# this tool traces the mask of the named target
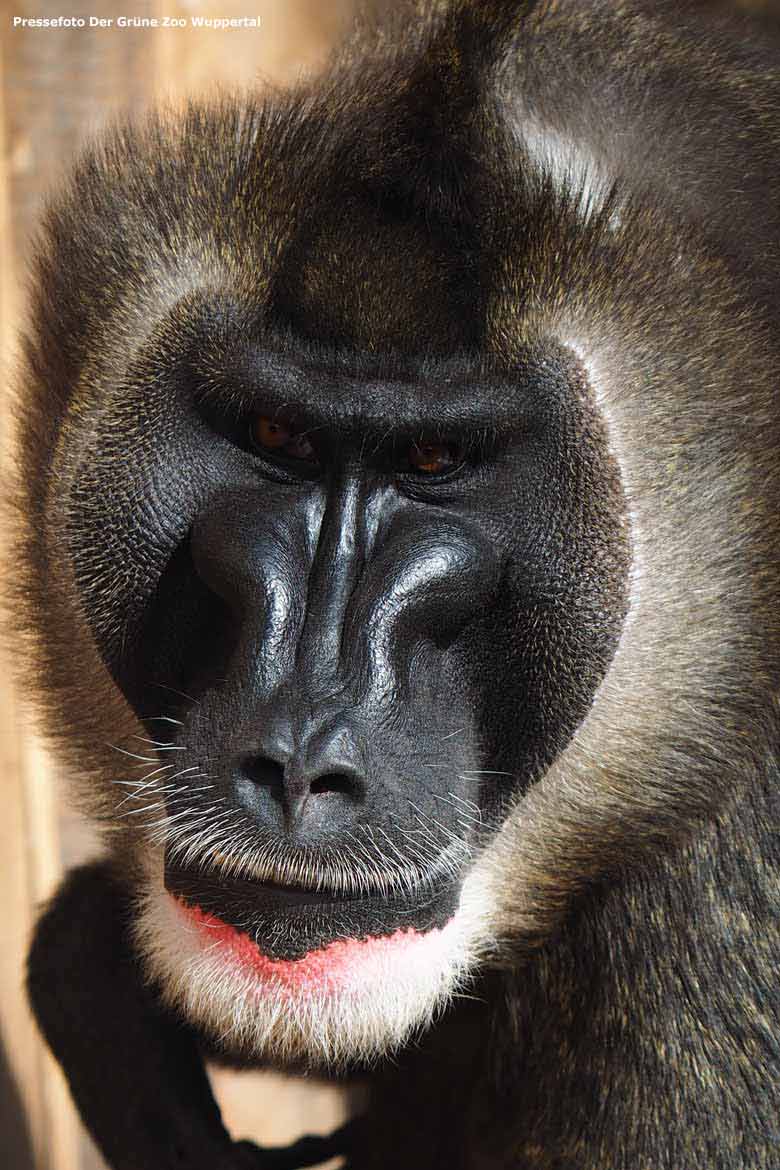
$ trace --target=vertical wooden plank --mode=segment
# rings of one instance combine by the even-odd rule
[[[0,819],[0,898],[3,908],[3,935],[0,953],[0,1122],[2,1126],[0,1148],[8,1162],[25,1170],[32,1170],[34,1145],[40,1142],[41,1104],[37,1045],[26,1011],[21,982],[30,910],[30,897],[24,796],[21,773],[21,758],[16,707],[11,689],[5,685],[0,696],[0,772],[3,788],[3,815]],[[12,321],[13,258],[10,235],[10,210],[3,88],[0,84],[0,243],[4,262],[0,266],[0,376],[5,386],[8,375]],[[3,412],[2,423],[3,449],[6,445],[7,420]],[[2,62],[0,58],[0,83],[3,79]],[[0,550],[5,554],[5,541]]]
[[[187,27],[163,29],[155,34],[153,42],[158,64],[156,97],[161,100],[213,95],[217,89],[224,91],[260,87],[264,84],[291,84],[303,74],[316,72],[354,7],[354,0],[332,0],[327,4],[312,0],[253,0],[251,15],[259,17],[258,29],[220,30],[194,28],[190,22],[198,18],[212,17],[217,14],[210,0],[156,0],[154,15],[187,21]],[[241,0],[224,0],[217,15],[226,18],[250,15],[246,3]]]
[[[3,907],[3,944],[0,950],[0,1035],[2,1071],[0,1082],[3,1151],[11,1164],[30,1170],[45,1146],[45,1118],[41,1079],[41,1054],[22,990],[23,968],[35,891],[31,872],[22,742],[19,731],[19,715],[14,692],[9,680],[8,664],[3,657],[2,674],[5,681],[0,697],[0,771],[3,787],[3,816],[0,820],[0,855],[4,861],[0,870],[0,897]],[[5,68],[0,55],[0,239],[3,261],[0,271],[0,377],[4,389],[11,375],[14,313],[14,252],[11,229],[8,134],[6,129]],[[0,422],[2,429],[2,469],[7,470],[9,423],[6,402],[3,398]],[[3,563],[7,560],[7,536],[3,532],[0,547]]]

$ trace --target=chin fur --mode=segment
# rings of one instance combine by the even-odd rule
[[[369,1063],[403,1045],[418,1031],[425,1029],[467,983],[488,943],[484,918],[480,916],[480,879],[475,874],[465,880],[456,913],[443,928],[421,933],[408,929],[383,938],[337,942],[294,963],[266,960],[245,935],[236,935],[232,944],[209,939],[209,924],[186,910],[157,881],[148,883],[137,920],[136,939],[150,976],[159,983],[165,1000],[228,1054],[245,1058],[336,1069],[350,1065]]]

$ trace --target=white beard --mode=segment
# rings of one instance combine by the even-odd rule
[[[161,984],[164,999],[228,1053],[284,1063],[301,1062],[316,1067],[336,1068],[352,1062],[370,1062],[406,1043],[415,1033],[429,1026],[452,998],[465,987],[489,941],[482,879],[474,873],[465,878],[457,911],[444,927],[422,933],[409,929],[385,937],[338,941],[297,961],[274,962],[260,955],[246,935],[220,930],[217,943],[208,940],[209,924],[198,920],[163,888],[161,874],[150,880],[137,918],[136,941],[150,975]]]

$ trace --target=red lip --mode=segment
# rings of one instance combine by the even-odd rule
[[[216,948],[224,952],[225,956],[245,970],[250,970],[261,984],[290,992],[310,991],[325,992],[343,990],[359,968],[361,960],[392,954],[393,958],[420,937],[422,933],[410,928],[400,929],[387,936],[371,936],[360,939],[338,939],[321,948],[311,950],[299,959],[283,960],[269,958],[248,935],[200,908],[171,895],[178,909],[201,932],[210,949]]]

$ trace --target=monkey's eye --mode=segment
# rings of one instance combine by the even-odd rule
[[[265,415],[253,414],[250,419],[250,439],[253,446],[259,451],[283,456],[292,460],[314,463],[318,461],[313,445],[304,433],[296,433],[289,425]]]
[[[419,474],[429,476],[443,475],[460,465],[462,461],[462,452],[455,444],[443,442],[423,441],[412,443],[407,454],[408,462],[413,471]]]

